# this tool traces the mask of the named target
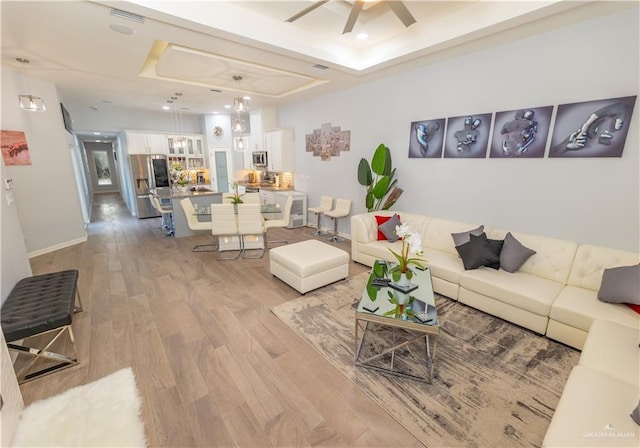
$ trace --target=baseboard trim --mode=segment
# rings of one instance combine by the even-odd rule
[[[41,249],[28,253],[28,258],[31,258],[42,255],[61,249],[78,244],[82,243],[87,241],[88,235],[85,231],[83,236],[79,238],[72,240],[67,241],[56,245]]]

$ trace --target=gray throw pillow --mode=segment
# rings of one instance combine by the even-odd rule
[[[479,236],[484,232],[484,225],[480,225],[480,226],[474,229],[468,231],[457,233],[452,233],[451,235],[454,241],[454,245],[457,246],[470,242],[470,235]]]
[[[384,223],[378,226],[378,228],[384,235],[388,241],[393,242],[397,241],[399,238],[395,232],[396,226],[403,225],[399,218],[397,214],[394,214],[391,218]]]
[[[500,268],[511,273],[515,272],[532,256],[537,252],[524,246],[509,232],[505,237],[503,246],[500,253]]]
[[[636,424],[640,425],[640,400],[638,406],[634,409],[630,415],[635,422]]]
[[[632,265],[605,269],[603,275],[601,286],[598,295],[598,299],[603,302],[612,303],[628,303],[640,305],[640,265]]]
[[[480,234],[482,235],[476,236],[472,234],[470,236],[470,241],[456,247],[456,249],[462,259],[465,270],[469,270],[476,269],[482,266],[492,266],[499,263],[499,256],[488,240],[485,233]]]

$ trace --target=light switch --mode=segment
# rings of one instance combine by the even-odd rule
[[[13,189],[13,179],[11,178],[5,178],[4,180],[5,188],[6,190],[10,190]]]

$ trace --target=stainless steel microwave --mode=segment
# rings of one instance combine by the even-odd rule
[[[268,165],[268,159],[267,152],[265,151],[253,151],[252,154],[253,165],[256,167],[267,167]]]

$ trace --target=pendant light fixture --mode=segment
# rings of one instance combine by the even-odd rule
[[[236,118],[232,120],[232,131],[238,133],[244,132],[244,126],[242,120],[241,114],[249,111],[249,97],[245,96],[239,96],[233,99],[233,108],[236,113]],[[240,75],[233,75],[232,79],[237,82],[242,81],[243,77]]]
[[[25,65],[31,63],[29,59],[19,57],[15,60],[22,64],[23,71],[29,93],[25,95],[19,95],[19,103],[22,110],[29,111],[45,111],[46,109],[43,98],[41,97],[35,96],[30,93],[31,91],[28,77],[27,75]]]

